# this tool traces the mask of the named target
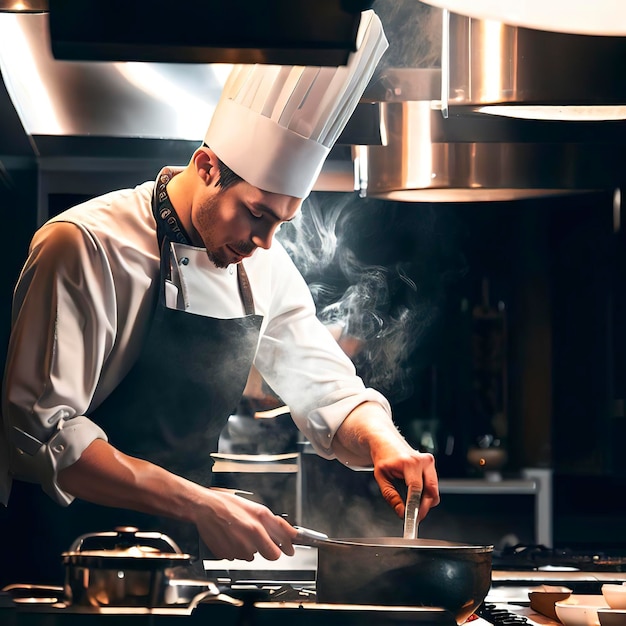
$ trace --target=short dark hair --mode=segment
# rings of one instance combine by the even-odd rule
[[[218,166],[220,177],[216,184],[224,190],[244,180],[218,158]],[[210,148],[206,143],[202,143],[203,147]]]

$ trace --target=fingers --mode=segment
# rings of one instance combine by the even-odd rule
[[[277,560],[283,553],[291,557],[295,552],[292,541],[298,533],[285,519],[272,513],[268,508],[263,505],[233,494],[221,493],[217,494],[214,490],[210,495],[210,506],[206,512],[199,517],[200,521],[197,525],[200,536],[217,559],[237,559],[252,561],[257,553],[267,560]]]
[[[274,516],[272,523],[268,523],[267,539],[258,549],[259,553],[265,558],[269,560],[277,560],[281,555],[281,553],[290,556],[294,556],[295,552],[292,542],[298,532],[287,522],[281,516]]]
[[[402,479],[406,486],[422,493],[421,503],[419,509],[419,519],[422,520],[428,513],[431,508],[438,505],[440,501],[437,476],[434,457],[430,454],[413,451],[410,455],[406,456],[380,460],[375,466],[374,475],[379,486],[383,497],[393,509],[399,517],[403,518],[405,513],[405,502],[394,483],[394,479]]]
[[[437,475],[435,470],[434,459],[433,459],[432,464],[425,468],[422,497],[419,516],[421,520],[426,516],[430,509],[437,506],[440,502],[440,498]]]
[[[384,472],[374,468],[374,476],[379,486],[382,496],[399,517],[404,517],[404,502],[400,494],[391,479],[386,476]]]

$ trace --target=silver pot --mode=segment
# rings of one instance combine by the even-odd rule
[[[94,533],[80,536],[62,556],[65,567],[64,600],[71,605],[103,607],[142,607],[151,608],[175,605],[188,604],[201,594],[206,597],[219,594],[217,587],[208,580],[198,580],[185,575],[191,562],[190,555],[184,554],[173,540],[166,535],[154,532],[142,532],[132,527],[123,527],[110,532]]]

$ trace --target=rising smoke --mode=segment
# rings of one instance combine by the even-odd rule
[[[380,18],[389,42],[389,46],[377,68],[377,73],[389,68],[441,68],[442,27],[442,10],[415,0],[375,0],[372,7]]]
[[[282,228],[277,236],[305,278],[316,303],[318,317],[327,326],[341,330],[341,339],[357,347],[350,355],[366,384],[382,391],[392,401],[402,401],[411,395],[414,383],[415,353],[423,346],[440,314],[447,282],[459,273],[465,262],[457,257],[452,237],[441,232],[446,211],[436,212],[430,204],[419,208],[359,197],[355,194],[317,194],[309,196],[297,219]]]

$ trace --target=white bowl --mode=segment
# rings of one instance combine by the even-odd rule
[[[604,599],[611,609],[626,609],[626,583],[622,584],[603,584],[601,589]]]
[[[598,614],[598,609],[605,608],[610,608],[602,595],[588,595],[574,594],[565,600],[561,601],[555,603],[555,609],[558,619],[566,626],[600,626]]]

